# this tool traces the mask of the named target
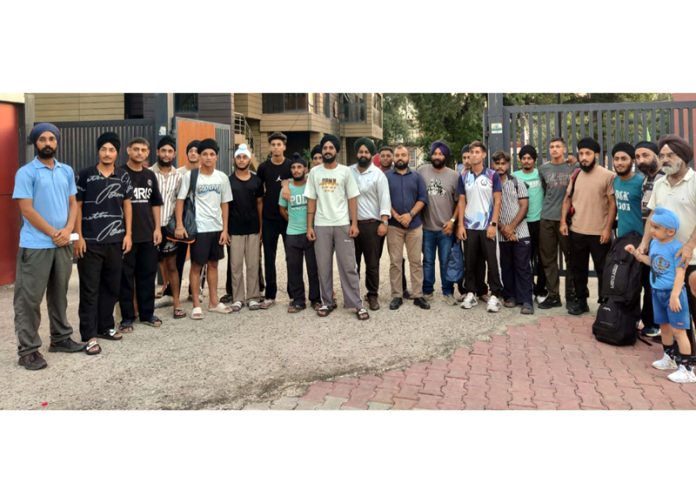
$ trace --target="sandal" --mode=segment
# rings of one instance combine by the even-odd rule
[[[87,355],[95,355],[100,354],[102,350],[100,346],[96,340],[92,339],[86,345],[84,349]]]
[[[305,309],[306,307],[307,306],[298,305],[294,305],[294,304],[289,306],[287,312],[292,314],[293,313],[297,313]]]
[[[209,307],[208,310],[210,312],[214,312],[222,314],[230,314],[233,310],[234,309],[230,307],[221,302],[220,302],[214,307]]]
[[[231,304],[232,313],[233,312],[240,312],[243,307],[243,303],[240,301],[236,301]],[[249,305],[249,309],[251,310],[258,309],[258,307],[254,308],[252,303],[256,301],[250,301]]]
[[[329,306],[323,305],[316,310],[318,316],[320,317],[324,317],[328,316],[331,312],[332,310]]]
[[[125,325],[123,321],[119,326],[119,330],[112,328],[102,333],[96,335],[97,338],[99,338],[116,341],[122,340],[123,336],[119,334],[121,332],[125,333],[133,331],[132,322],[130,325],[131,330],[127,331],[122,331],[120,327]]]
[[[190,315],[191,319],[197,320],[201,320],[204,318],[202,308],[200,307],[194,307],[192,310]]]
[[[186,312],[180,307],[178,307],[173,309],[173,317],[174,319],[178,319],[185,318],[186,316]]]
[[[150,319],[145,321],[141,321],[141,323],[154,328],[159,328],[162,324],[162,320],[160,319],[155,315],[153,315]]]
[[[118,328],[118,332],[122,334],[125,333],[130,333],[134,331],[133,323],[132,319],[127,321],[125,320],[120,323]],[[108,337],[103,337],[106,338],[110,338]],[[98,337],[100,337],[99,334]]]
[[[357,318],[362,321],[366,320],[370,318],[368,311],[363,307],[356,312]]]

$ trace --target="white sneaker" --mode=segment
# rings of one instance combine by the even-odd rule
[[[466,309],[470,309],[477,305],[479,303],[478,302],[475,295],[471,292],[467,293],[464,299],[460,305],[461,308]]]
[[[487,310],[488,312],[495,313],[499,312],[501,304],[500,302],[495,295],[490,295],[490,296],[487,302]]]
[[[172,306],[173,304],[173,297],[168,295],[166,295],[155,301],[155,308],[159,308]]]
[[[659,370],[674,370],[678,368],[676,361],[672,358],[666,353],[663,353],[663,357],[659,360],[653,362],[652,365],[655,368]]]
[[[668,375],[668,379],[673,382],[678,383],[696,383],[696,376],[693,371],[693,369],[689,370],[688,371],[684,365],[679,365],[678,370]]]
[[[537,295],[535,298],[537,304],[540,304],[545,301],[548,295]]]

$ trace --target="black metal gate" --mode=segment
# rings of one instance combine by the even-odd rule
[[[660,136],[670,133],[679,134],[694,147],[694,113],[696,109],[696,101],[668,102],[569,104],[551,105],[502,106],[502,98],[489,99],[489,105],[494,104],[493,108],[489,108],[485,123],[486,138],[493,151],[500,147],[513,157],[513,170],[518,167],[517,151],[525,144],[535,145],[540,159],[549,160],[548,144],[551,137],[560,136],[565,139],[569,152],[575,152],[578,140],[585,136],[594,137],[601,145],[600,164],[612,169],[611,149],[616,143],[624,141],[634,144],[642,140],[657,141]]]
[[[96,145],[97,138],[104,132],[111,131],[119,135],[121,143],[117,165],[125,164],[127,160],[126,146],[129,140],[135,137],[144,137],[152,144],[149,160],[150,165],[156,161],[156,145],[158,140],[156,134],[154,121],[147,119],[129,119],[123,120],[85,121],[75,122],[58,122],[54,124],[61,130],[61,139],[56,156],[58,160],[71,166],[76,173],[85,168],[95,165],[98,161]]]

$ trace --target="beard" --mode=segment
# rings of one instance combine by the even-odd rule
[[[371,158],[359,157],[357,160],[357,162],[358,166],[364,168],[369,166],[371,162]]]
[[[593,169],[596,163],[596,159],[592,159],[591,163],[585,164],[581,162],[580,161],[580,166],[583,171],[587,173]]]
[[[396,169],[400,170],[407,169],[408,167],[408,162],[400,160],[399,161],[395,161],[394,166]]]
[[[641,163],[636,165],[637,169],[641,172],[646,175],[654,175],[659,170],[657,160],[653,160],[652,162],[648,163]]]
[[[622,176],[626,175],[631,172],[631,167],[630,165],[626,168],[620,172],[616,165],[614,165],[614,170],[617,175]]]
[[[235,169],[238,170],[244,171],[248,169],[249,168],[249,164],[248,164],[244,166],[239,166],[235,165]]]
[[[681,170],[682,164],[683,163],[678,163],[674,165],[672,165],[666,164],[662,166],[662,169],[666,176],[667,175],[673,175],[677,173]]]
[[[332,164],[336,159],[336,155],[331,156],[333,155],[327,153],[322,155],[323,162],[327,164]]]
[[[38,157],[42,159],[49,159],[55,156],[56,150],[51,147],[47,146],[38,151]]]
[[[297,182],[303,181],[305,179],[305,175],[303,174],[298,176],[292,175],[292,179]]]
[[[173,160],[164,161],[161,157],[157,156],[157,162],[158,166],[165,167],[165,168],[170,167],[172,166],[173,162]]]
[[[431,163],[433,166],[434,167],[438,169],[443,167],[445,165],[445,161],[441,159],[431,159]]]

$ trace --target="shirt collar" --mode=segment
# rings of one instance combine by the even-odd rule
[[[38,156],[35,156],[31,164],[35,167],[33,168],[40,169],[42,168],[47,169],[51,169],[43,163],[38,159]],[[55,165],[54,164],[54,169],[64,166],[63,164],[56,159],[54,159]]]

